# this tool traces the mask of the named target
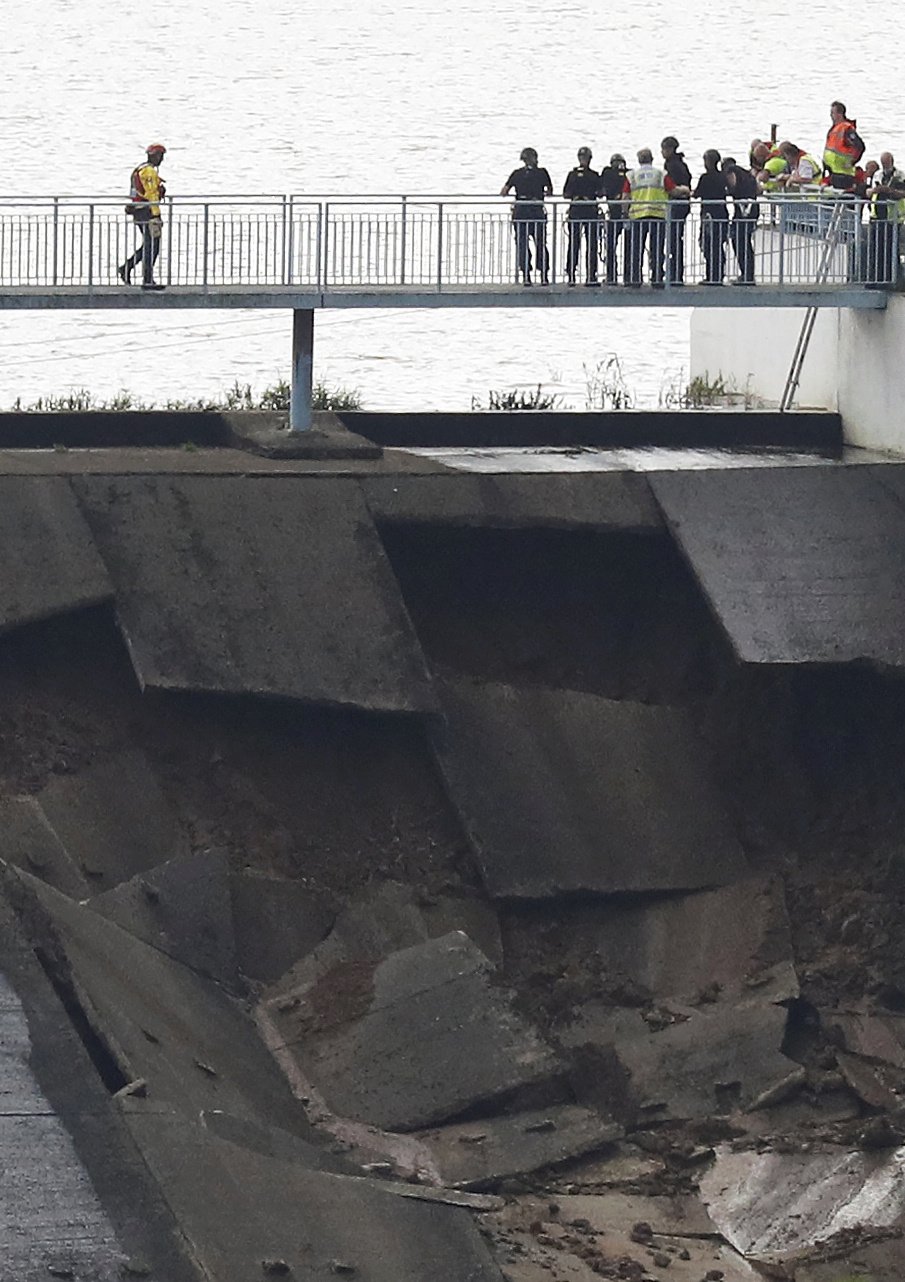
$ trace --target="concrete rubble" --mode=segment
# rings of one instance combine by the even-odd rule
[[[508,1177],[532,1172],[602,1148],[623,1134],[622,1127],[583,1107],[569,1104],[493,1117],[416,1133],[429,1152],[443,1184],[455,1187],[479,1188]]]
[[[902,663],[901,479],[887,468],[833,469],[813,457],[806,466],[675,472],[650,459],[647,479],[611,458],[608,473],[513,476],[449,472],[422,457],[398,475],[385,457],[374,474],[289,476],[133,475],[25,478],[3,487],[10,547],[34,571],[26,590],[6,564],[0,631],[47,619],[2,639],[0,743],[0,1133],[6,1168],[0,1207],[0,1279],[88,1282],[362,1278],[366,1282],[652,1282],[900,1282],[905,1273],[905,971],[900,786],[905,701],[892,681],[858,665],[840,674],[839,658]],[[494,570],[473,594],[442,600],[447,575],[476,579],[489,546]],[[554,542],[541,579],[504,560]],[[590,566],[553,603],[538,599],[568,563]],[[653,573],[622,621],[610,621],[639,566]],[[71,642],[106,658],[97,683]],[[472,626],[509,571],[518,583]],[[196,715],[203,729],[189,751],[180,740]],[[659,640],[638,658],[638,640],[649,627]],[[499,645],[486,641],[513,602]]]
[[[176,960],[234,989],[239,979],[227,861],[222,851],[204,851],[180,856],[141,874],[90,901],[91,908],[135,936]]]
[[[311,983],[270,999],[267,1010],[285,1045],[334,1113],[388,1130],[411,1131],[518,1093],[560,1094],[564,1065],[514,1008],[511,993],[494,985],[491,962],[465,934],[459,931],[393,953],[380,962],[339,963]]]
[[[835,1150],[794,1154],[741,1152],[719,1148],[713,1166],[700,1178],[701,1196],[714,1223],[726,1239],[745,1256],[768,1268],[785,1268],[794,1272],[795,1262],[822,1248],[831,1255],[830,1244],[855,1230],[864,1235],[874,1231],[895,1237],[905,1231],[905,1147],[882,1155]]]

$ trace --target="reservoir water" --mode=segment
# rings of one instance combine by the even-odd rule
[[[768,136],[770,125],[811,151],[821,150],[832,98],[845,100],[875,158],[887,148],[905,163],[905,82],[896,74],[890,4],[867,0],[855,10],[840,0],[823,0],[791,13],[779,0],[755,0],[745,6],[615,0],[605,6],[580,0],[354,0],[343,5],[314,0],[173,0],[158,6],[124,0],[5,0],[0,73],[0,124],[4,146],[0,194],[126,194],[129,173],[151,140],[169,146],[164,171],[171,193],[392,192],[494,195],[528,143],[537,148],[559,191],[579,144],[592,146],[597,164],[676,133],[696,176],[706,146],[744,158],[752,136]],[[325,313],[316,318],[316,372],[328,382],[358,387],[368,408],[464,408],[490,390],[544,384],[577,409],[584,406],[588,370],[615,351],[639,404],[650,405],[685,380],[689,312],[546,309],[531,311]],[[288,313],[0,313],[0,406],[82,386],[106,396],[126,387],[145,399],[212,395],[237,379],[260,387],[287,373],[290,326]]]

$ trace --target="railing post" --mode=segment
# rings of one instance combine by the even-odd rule
[[[779,233],[780,237],[778,259],[778,283],[781,287],[784,283],[785,269],[785,249],[787,229],[787,203],[784,199],[780,205],[779,214]]]
[[[399,281],[400,285],[405,285],[406,281],[407,228],[407,198],[404,194],[401,198],[402,209],[401,214],[402,219],[401,226],[400,249],[400,264]]]
[[[95,207],[92,202],[89,206],[88,245],[88,267],[87,284],[90,289],[93,285],[93,265],[94,243],[94,211]]]
[[[58,246],[59,224],[59,198],[55,196],[53,199],[53,235],[52,258],[52,282],[53,286],[58,286]]]
[[[442,292],[442,270],[443,250],[444,246],[443,241],[443,218],[444,206],[443,202],[438,202],[438,209],[437,257],[437,293]]]
[[[551,265],[550,263],[549,277],[552,283],[556,283],[558,278],[557,276],[559,237],[558,220],[558,206],[555,202],[553,205],[553,225]]]
[[[173,247],[174,225],[174,206],[172,197],[166,197],[167,211],[166,284],[169,286],[172,282],[172,267]]]
[[[288,199],[288,208],[284,207],[284,216],[288,221],[285,237],[286,255],[285,280],[287,285],[291,285],[294,271],[295,230],[294,209],[294,199],[291,194]]]
[[[313,340],[314,310],[294,308],[293,312],[292,357],[289,426],[294,433],[310,430],[313,421],[312,404],[313,374]]]
[[[203,208],[204,212],[203,216],[202,271],[202,284],[206,287],[208,283],[208,258],[209,236],[209,206],[206,202]]]

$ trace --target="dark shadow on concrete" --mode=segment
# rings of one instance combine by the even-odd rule
[[[574,446],[617,447],[654,446],[699,447],[763,447],[810,448],[834,452],[843,448],[841,416],[824,411],[781,414],[776,411],[746,411],[712,409],[680,411],[569,412],[565,411],[381,413],[357,412],[340,413],[336,416],[349,430],[386,447],[565,447]]]

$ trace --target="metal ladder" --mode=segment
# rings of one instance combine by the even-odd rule
[[[810,305],[806,311],[779,407],[780,412],[786,413],[791,410],[798,388],[803,366],[816,320],[818,308]],[[827,230],[821,259],[817,272],[816,284],[821,285],[825,283],[828,276],[833,253],[839,242],[839,235],[844,209],[840,199],[833,210]]]

